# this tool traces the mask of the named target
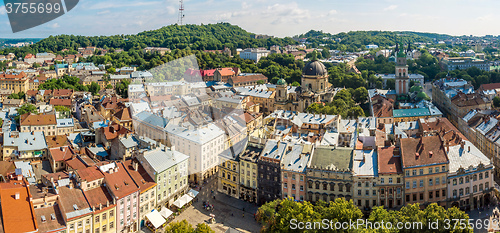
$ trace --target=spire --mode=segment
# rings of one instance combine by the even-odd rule
[[[395,53],[396,55],[399,51],[399,45],[396,41]]]
[[[411,43],[408,43],[407,52],[411,52],[412,51],[411,48]]]

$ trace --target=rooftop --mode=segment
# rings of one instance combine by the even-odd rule
[[[310,165],[308,168],[312,169],[315,168],[335,170],[350,171],[353,167],[353,148],[338,148],[327,146],[319,146],[315,148],[312,158],[310,160]]]
[[[156,184],[153,178],[149,175],[141,164],[136,160],[128,160],[124,162],[125,167],[132,178],[139,187],[141,193],[148,190],[153,187],[157,185]],[[134,168],[137,167],[137,170]]]
[[[479,164],[487,165],[491,164],[490,160],[477,148],[469,141],[463,141],[464,146],[460,145],[450,146],[449,148],[448,157],[450,162],[449,167],[450,172],[457,172],[461,168],[468,170],[472,166],[475,170]]]
[[[123,163],[111,163],[107,165],[100,166],[101,171],[103,171],[105,177],[105,181],[109,188],[112,194],[116,199],[120,199],[133,193],[139,191],[139,188],[129,175],[124,167]]]
[[[371,177],[375,177],[378,176],[378,165],[377,150],[354,150],[353,163],[353,167],[352,167],[355,176]]]
[[[292,171],[295,172],[304,173],[307,165],[311,156],[312,149],[312,145],[301,145],[298,144],[294,145],[289,145],[283,156],[283,158],[281,161],[282,170]]]
[[[401,157],[398,155],[394,155],[394,150],[397,149],[393,146],[389,146],[391,147],[378,147],[378,173],[381,174],[402,174],[403,171],[401,165]]]
[[[448,163],[448,158],[444,150],[441,140],[439,136],[428,136],[426,137],[421,137],[420,139],[410,138],[404,138],[400,140],[401,147],[401,151],[403,167],[406,168],[418,166],[424,166]]]
[[[170,148],[166,148],[162,146],[163,147],[157,147],[156,149],[144,152],[144,158],[154,170],[158,173],[162,172],[188,159],[188,156],[178,151],[172,150]]]
[[[85,197],[82,190],[77,188],[72,188],[65,186],[58,187],[60,199],[59,200],[61,210],[66,221],[78,218],[92,213],[92,211],[89,206]]]
[[[35,218],[34,209],[30,201],[29,186],[23,181],[14,181],[12,180],[6,183],[0,183],[0,194],[3,225],[4,232],[35,232],[38,227]]]

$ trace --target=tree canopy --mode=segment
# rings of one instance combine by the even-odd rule
[[[187,220],[183,220],[181,221],[173,222],[168,224],[165,229],[164,233],[215,233],[207,224],[203,223],[198,224],[195,229]]]
[[[469,216],[464,212],[454,207],[446,209],[433,203],[422,210],[419,204],[413,204],[402,207],[399,211],[393,210],[387,210],[382,207],[374,207],[367,218],[364,217],[360,209],[354,205],[352,201],[347,201],[343,198],[339,198],[334,201],[328,202],[319,201],[314,204],[307,202],[297,202],[290,199],[276,200],[265,204],[259,208],[255,218],[263,225],[261,231],[264,232],[290,232],[297,230],[312,232],[329,232],[328,229],[322,228],[324,219],[328,220],[328,227],[335,226],[335,223],[341,223],[353,221],[362,224],[354,226],[357,228],[338,232],[415,232],[420,230],[424,232],[474,232],[468,225]],[[370,229],[369,221],[375,227],[377,223],[386,226],[392,226],[392,229]],[[411,223],[409,229],[398,229],[397,224],[400,223]],[[466,223],[463,227],[459,225],[454,226],[456,220],[461,221]],[[299,222],[308,222],[313,223],[300,225]],[[315,230],[313,227],[316,221],[318,223]]]

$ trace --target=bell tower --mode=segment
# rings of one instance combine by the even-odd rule
[[[396,54],[395,78],[395,86],[397,95],[402,94],[407,94],[409,90],[409,85],[408,66],[406,60],[407,60],[406,55],[403,48],[400,50],[398,44],[396,44],[395,52]]]

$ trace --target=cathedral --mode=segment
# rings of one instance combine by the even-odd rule
[[[305,112],[308,106],[314,103],[325,102],[331,102],[335,94],[334,90],[328,80],[328,73],[325,66],[320,61],[310,61],[303,69],[301,81],[301,86],[296,87],[292,86],[288,86],[284,79],[281,79],[277,82],[275,100],[275,110],[283,110]]]

